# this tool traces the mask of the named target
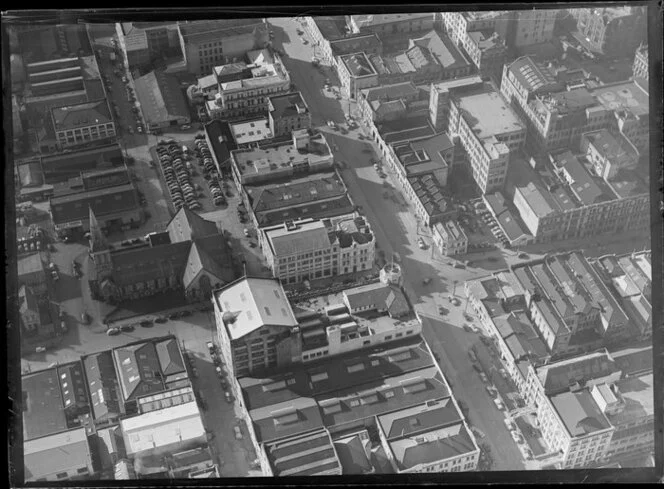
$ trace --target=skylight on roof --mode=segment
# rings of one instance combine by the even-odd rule
[[[277,381],[266,384],[263,385],[263,391],[273,392],[285,389],[286,387],[286,382],[283,380],[279,381]]]
[[[365,367],[363,363],[358,363],[351,365],[347,366],[347,369],[348,373],[353,373],[361,371],[365,369]]]
[[[295,411],[295,412],[280,416],[274,418],[274,420],[275,424],[279,425],[283,425],[292,424],[298,421],[299,421],[299,416],[297,411]]]
[[[389,361],[394,363],[403,361],[408,360],[412,358],[412,354],[411,350],[406,351],[391,355],[388,355],[388,359]]]
[[[313,383],[318,382],[329,379],[328,378],[328,373],[326,372],[320,372],[318,373],[310,374],[310,378]]]

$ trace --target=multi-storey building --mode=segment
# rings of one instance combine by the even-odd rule
[[[512,11],[459,12],[441,12],[440,17],[447,32],[456,43],[465,47],[467,34],[488,29],[494,30],[506,43],[507,47],[511,49],[517,49],[521,47],[544,42],[552,38],[556,19],[559,10],[543,9]]]
[[[116,135],[115,125],[106,99],[93,102],[88,102],[80,104],[55,108],[51,110],[52,121],[59,148],[70,148],[75,146],[88,144],[93,141],[108,140],[114,139]]]
[[[529,403],[534,403],[537,413],[539,426],[550,451],[559,451],[557,462],[560,468],[567,468],[604,465],[608,462],[653,452],[653,412],[652,351],[649,347],[629,348],[610,353],[605,350],[556,362],[527,367],[527,380],[523,394]]]
[[[632,70],[634,78],[642,78],[648,81],[649,77],[649,66],[648,45],[643,43],[636,49]]]
[[[633,168],[638,163],[639,155],[637,150],[621,135],[615,137],[606,129],[587,133],[582,135],[580,149],[585,155],[591,166],[595,174],[606,180],[614,179],[620,171]]]
[[[290,136],[293,131],[311,128],[311,115],[309,109],[300,92],[291,93],[269,97],[268,101],[269,121],[269,125],[273,137]]]
[[[641,173],[634,171],[622,171],[610,180],[605,180],[593,174],[589,162],[582,162],[569,151],[549,155],[547,164],[534,170],[525,161],[519,160],[512,163],[506,188],[517,212],[535,242],[545,242],[571,238],[621,233],[627,231],[637,233],[645,232],[649,225],[647,210],[649,203],[648,187]]]
[[[472,70],[472,64],[461,52],[448,37],[434,30],[430,30],[417,38],[409,38],[407,46],[401,46],[395,51],[388,54],[372,54],[367,56],[369,63],[377,75],[377,81],[374,85],[396,84],[402,82],[411,81],[416,84],[424,84],[469,75]],[[338,67],[337,71],[344,71],[343,68]],[[370,86],[368,82],[364,86]],[[337,64],[341,63],[340,59]]]
[[[305,304],[294,302],[295,314],[302,330],[301,340],[302,346],[300,361],[305,364],[314,362],[324,356],[334,356],[348,353],[357,350],[368,349],[392,340],[398,340],[404,337],[421,333],[421,323],[413,311],[402,289],[383,280],[334,293],[310,297],[307,301],[320,307],[318,311],[305,308]]]
[[[267,245],[263,250],[268,266],[272,271],[273,275],[285,284],[293,284],[311,280],[372,270],[375,248],[375,239],[365,219],[355,214],[320,220],[309,219],[294,221],[288,221],[281,225],[264,228],[260,231],[265,235],[264,241]]]
[[[478,70],[481,76],[486,77],[497,76],[502,68],[507,56],[507,49],[504,41],[496,31],[489,29],[468,31],[463,41],[462,46]]]
[[[652,336],[652,285],[651,278],[652,268],[650,260],[651,256],[649,251],[620,256],[610,255],[597,259],[594,265],[609,288],[614,291],[618,300],[630,319],[637,328],[639,337],[648,338]]]
[[[179,53],[180,49],[180,42],[177,23],[172,21],[163,22],[136,22],[116,23],[115,27],[119,45],[124,55],[124,61],[129,70],[133,70],[148,67],[151,62],[157,59],[162,59],[164,55]]]
[[[511,156],[523,147],[526,135],[526,128],[492,84],[483,82],[476,77],[432,84],[430,102],[430,117],[436,128],[440,128],[454,138],[458,137],[468,157],[470,165],[468,169],[483,194],[500,189],[504,184]]]
[[[448,220],[448,221],[436,223],[433,227],[433,241],[442,255],[447,256],[462,255],[467,252],[468,242],[468,238],[460,225],[457,221]]]
[[[610,460],[633,456],[644,452],[648,453],[654,451],[654,405],[653,372],[649,371],[623,378],[612,384],[603,384],[592,386],[591,393],[595,402],[615,429],[605,455]]]
[[[354,34],[361,33],[375,33],[379,35],[387,35],[401,33],[417,32],[432,29],[434,22],[434,17],[433,13],[414,13],[410,14],[390,14],[368,15],[352,15],[348,17],[348,25],[350,29]]]
[[[606,128],[615,134],[623,134],[640,152],[648,147],[648,89],[632,81],[607,84],[592,87],[588,85],[568,87],[552,69],[528,57],[523,57],[504,67],[501,87],[501,92],[528,125],[528,144],[532,152],[545,152],[565,148],[576,148],[583,133]]]
[[[232,119],[245,118],[256,115],[267,115],[268,109],[268,97],[291,92],[291,84],[289,75],[277,54],[272,54],[267,50],[246,52],[247,63],[243,62],[235,63],[233,69],[229,70],[227,65],[214,68],[218,83],[218,90],[213,99],[207,101],[208,114],[211,118]],[[229,71],[234,72],[231,77]]]
[[[534,262],[513,269],[513,273],[523,293],[524,300],[532,321],[550,351],[555,354],[585,351],[606,344],[618,344],[634,335],[636,328],[631,325],[627,316],[595,270],[580,253],[574,252],[567,255],[557,255],[546,259],[542,262]]]
[[[559,9],[525,9],[527,10],[509,11],[497,24],[497,30],[504,33],[504,37],[509,47],[517,49],[526,46],[542,43],[553,39],[553,32],[556,20],[559,13]]]
[[[363,53],[354,53],[340,56],[337,65],[337,71],[344,96],[355,99],[358,91],[367,88],[378,86],[378,73],[368,57]]]
[[[189,72],[196,75],[202,75],[210,72],[215,66],[231,62],[235,59],[243,57],[248,51],[265,48],[269,40],[268,27],[264,19],[255,18],[248,19],[233,19],[179,22],[178,31],[182,53]]]
[[[396,473],[459,472],[474,471],[479,463],[479,451],[467,425],[452,398],[430,400],[425,403],[406,409],[377,416],[378,428],[382,443]]]
[[[476,441],[461,412],[444,377],[435,365],[426,345],[418,335],[407,339],[388,343],[358,352],[322,359],[303,368],[271,375],[245,377],[239,380],[243,408],[250,437],[257,449],[265,474],[290,475],[283,472],[291,467],[293,473],[306,474],[337,470],[337,462],[343,466],[343,473],[465,471],[477,468],[479,452]],[[283,445],[291,439],[297,450],[291,463],[287,464],[282,452],[281,461],[274,456],[273,447]],[[309,445],[319,448],[302,453],[301,443],[295,443],[306,434],[310,436]],[[337,456],[335,460],[329,447],[328,435],[332,438]]]
[[[410,107],[413,102],[423,102],[425,99],[428,104],[428,94],[425,93],[412,82],[409,81],[396,84],[361,90],[357,98],[358,111],[363,122],[371,127],[384,121],[401,118],[402,114]]]
[[[596,464],[605,457],[615,429],[593,399],[591,390],[594,386],[618,381],[621,377],[622,371],[606,350],[536,367],[529,366],[527,388],[524,394],[527,402],[535,405],[541,432],[550,452],[560,451],[558,461],[561,468],[583,467]]]
[[[229,126],[236,149],[248,149],[256,147],[260,147],[266,144],[271,145],[274,135],[270,127],[270,121],[267,117],[262,117],[233,123],[225,123]]]
[[[255,228],[261,228],[303,218],[326,218],[352,213],[356,208],[349,195],[346,187],[338,172],[334,170],[315,173],[308,175],[294,175],[285,180],[241,186],[241,193],[243,201],[249,211],[250,218]],[[262,247],[266,244],[262,242],[263,233],[258,232],[259,243]]]
[[[589,48],[594,51],[611,57],[630,56],[639,45],[645,40],[646,32],[647,9],[643,6],[613,6],[598,8],[573,8],[567,10],[577,21],[576,27],[579,40]]]
[[[300,343],[298,339],[299,327],[283,288],[278,279],[250,278],[243,278],[214,292],[213,301],[219,344],[231,375],[235,377],[242,377],[256,371],[279,368],[291,364],[299,355]]]
[[[311,134],[308,130],[300,129],[292,132],[292,137],[290,141],[281,141],[256,148],[237,149],[231,152],[231,167],[233,178],[237,187],[278,180],[294,176],[328,170],[333,167],[333,156],[323,133]]]

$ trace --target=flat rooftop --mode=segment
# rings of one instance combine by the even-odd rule
[[[388,144],[410,141],[417,139],[422,139],[427,137],[434,136],[436,132],[429,121],[428,114],[424,114],[380,123],[377,128],[383,139]]]
[[[300,92],[290,93],[269,97],[269,101],[273,108],[273,109],[270,113],[275,120],[285,117],[290,117],[309,112],[309,109]]]
[[[492,29],[483,29],[481,30],[470,31],[466,34],[480,50],[486,52],[493,50],[503,49],[505,45],[504,41],[497,32]]]
[[[331,158],[331,153],[324,134],[310,135],[306,148],[299,149],[294,146],[292,140],[281,144],[266,146],[261,148],[241,149],[232,152],[235,166],[241,175],[266,174],[288,167],[293,167],[303,164],[314,165]],[[251,129],[244,126],[246,130]]]
[[[247,409],[251,410],[287,402],[300,396],[309,397],[324,396],[362,384],[376,385],[382,379],[404,375],[414,371],[433,367],[434,362],[421,338],[417,336],[383,346],[344,354],[311,364],[303,365],[293,371],[275,374],[268,377],[244,377],[238,380],[244,396]]]
[[[235,123],[231,123],[230,127],[237,145],[251,143],[261,141],[272,138],[273,136],[269,126],[269,122],[267,118],[255,119],[257,120]]]
[[[613,425],[627,423],[645,417],[653,417],[655,412],[654,405],[654,380],[653,373],[651,372],[642,375],[625,378],[616,382],[616,386],[624,403],[624,410],[617,414],[607,416]]]
[[[499,93],[491,88],[485,87],[471,91],[458,96],[458,104],[467,122],[478,138],[482,139],[515,131],[524,130],[525,126],[511,108],[504,100]]]
[[[597,405],[587,388],[576,392],[569,391],[549,397],[550,401],[571,437],[582,437],[611,427],[610,422]]]
[[[601,105],[610,110],[627,110],[640,118],[649,115],[649,96],[647,91],[642,88],[639,84],[632,81],[623,82],[605,85],[594,88],[591,93]]]
[[[328,40],[335,40],[344,37],[346,30],[346,23],[345,16],[340,15],[338,16],[316,16],[312,17],[313,20],[324,38]]]
[[[641,196],[649,193],[649,188],[647,170],[644,172],[640,172],[637,170],[625,169],[618,172],[615,177],[608,180],[607,183],[618,198],[626,198],[636,196]]]

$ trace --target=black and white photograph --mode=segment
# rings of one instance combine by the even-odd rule
[[[655,1],[585,4],[428,6],[259,8],[242,10],[167,8],[3,12],[6,317],[10,487],[140,485],[409,484],[536,480],[654,482],[662,478],[662,214],[662,9]]]

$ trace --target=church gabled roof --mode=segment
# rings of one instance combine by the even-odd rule
[[[89,244],[90,252],[94,253],[95,252],[103,251],[108,249],[108,243],[105,237],[102,232],[91,206],[89,208],[90,233]]]
[[[185,207],[182,207],[176,214],[169,223],[167,229],[171,238],[171,242],[187,241],[215,234],[219,234],[216,224],[201,217]]]

